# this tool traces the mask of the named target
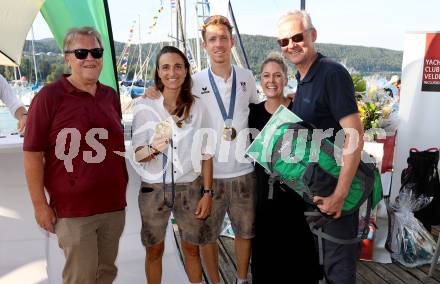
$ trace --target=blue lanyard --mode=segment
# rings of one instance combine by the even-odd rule
[[[215,82],[214,78],[210,69],[208,69],[208,73],[210,82],[219,107],[222,115],[223,119],[227,125],[225,126],[231,127],[234,114],[236,95],[236,73],[234,68],[232,66],[233,76],[231,95],[231,99],[229,107],[229,112],[227,113],[219,92],[218,88]]]
[[[173,141],[174,140],[170,139],[171,155],[171,188],[172,198],[171,202],[168,201],[166,197],[167,186],[166,185],[166,179],[167,165],[168,157],[164,153],[162,154],[163,158],[162,160],[163,170],[163,181],[164,201],[165,205],[170,208],[173,208],[175,201],[176,188],[175,187],[174,175],[173,156]]]

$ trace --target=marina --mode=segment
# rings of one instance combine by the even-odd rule
[[[115,9],[122,11],[119,0],[86,0],[70,5],[58,0],[29,0],[36,4],[24,18],[33,18],[40,10],[51,32],[50,39],[35,40],[31,20],[13,33],[13,52],[7,55],[12,45],[0,42],[0,65],[14,66],[1,69],[18,99],[28,108],[35,94],[46,84],[56,79],[68,69],[59,46],[69,25],[92,25],[104,36],[101,45],[64,51],[73,59],[84,60],[75,53],[82,50],[86,58],[103,59],[100,81],[118,91],[122,115],[122,122],[118,113],[113,121],[117,130],[122,123],[124,130],[125,152],[120,152],[128,174],[126,218],[116,262],[118,273],[114,284],[146,283],[145,266],[146,252],[141,240],[142,223],[138,197],[143,190],[132,143],[133,104],[154,82],[156,53],[165,45],[175,45],[189,60],[188,74],[194,74],[211,65],[199,30],[212,15],[218,13],[228,17],[233,26],[232,64],[249,69],[257,83],[258,100],[266,100],[260,80],[260,64],[271,50],[279,52],[291,44],[299,47],[304,41],[305,33],[315,28],[300,31],[298,42],[291,34],[282,39],[289,44],[278,46],[275,35],[240,34],[242,25],[248,28],[246,20],[271,23],[275,29],[275,18],[285,10],[282,2],[274,0],[267,4],[267,18],[262,7],[253,9],[251,18],[240,10],[237,14],[236,6],[246,11],[251,5],[236,1],[159,0],[139,8],[153,11],[145,21],[138,13],[122,43],[114,38],[117,28],[110,21],[110,14],[115,15]],[[440,263],[430,264],[440,252],[439,226],[432,226],[432,231],[424,230],[430,238],[408,236],[396,240],[401,232],[390,231],[394,246],[409,263],[403,265],[385,244],[389,230],[394,229],[389,214],[399,207],[387,207],[390,203],[394,206],[396,198],[406,186],[403,180],[405,170],[410,167],[410,155],[424,151],[439,152],[440,131],[425,127],[440,119],[435,107],[439,104],[440,79],[439,70],[440,55],[431,50],[440,50],[440,32],[405,32],[405,44],[401,51],[369,46],[369,40],[363,42],[364,46],[349,46],[320,42],[316,44],[318,50],[342,65],[349,71],[355,90],[356,104],[365,133],[364,151],[375,158],[378,183],[373,185],[382,190],[383,199],[365,222],[368,231],[362,252],[367,251],[367,260],[357,260],[356,283],[380,284],[385,283],[440,283]],[[23,135],[17,134],[17,121],[0,99],[0,284],[57,284],[62,282],[62,272],[65,261],[57,236],[42,229],[36,222],[23,167]],[[175,219],[171,217],[168,221],[163,260],[162,284],[190,284],[185,267],[181,238]],[[218,239],[221,284],[236,284],[237,265],[233,238],[226,236],[234,233],[228,217],[223,222],[222,234]],[[290,61],[286,85],[280,94],[292,97],[299,87],[295,76],[297,71]],[[285,283],[303,283],[301,271],[293,269]],[[151,158],[161,153],[148,143]],[[295,224],[289,224],[289,216],[281,216],[285,226],[295,228]],[[243,80],[238,87],[243,93],[250,87]],[[211,284],[204,266],[202,283]],[[304,8],[306,0],[296,1],[294,8]],[[424,265],[414,265],[416,258],[423,259]],[[348,21],[350,15],[340,18],[341,25]],[[47,54],[57,54],[49,64]],[[71,24],[64,19],[74,14]],[[202,94],[209,93],[208,87],[202,87]],[[252,284],[251,266],[247,277]],[[106,173],[96,179],[109,178]],[[100,51],[96,58],[92,50]],[[162,32],[166,37],[155,37]],[[403,85],[401,98],[400,79]],[[125,22],[132,20],[125,15]],[[302,255],[291,255],[298,259]],[[403,231],[409,227],[402,225]],[[122,137],[119,141],[122,150]],[[357,31],[350,36],[356,37]]]

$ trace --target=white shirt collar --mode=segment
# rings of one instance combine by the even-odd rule
[[[233,73],[233,69],[234,69],[233,65],[231,65],[231,71],[230,75],[227,80],[224,80],[224,78],[215,74],[212,69],[210,66],[209,68],[213,76],[215,81],[217,82],[221,82],[227,84],[232,84]]]

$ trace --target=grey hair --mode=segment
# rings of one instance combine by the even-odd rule
[[[63,43],[64,52],[65,51],[69,48],[74,41],[77,35],[89,36],[94,37],[98,42],[98,43],[101,48],[103,47],[101,35],[99,33],[95,28],[87,26],[82,27],[78,28],[73,28],[69,29],[65,36]]]
[[[278,64],[281,68],[286,78],[288,77],[288,68],[279,52],[271,52],[263,62],[261,65],[260,70],[260,72],[261,74],[264,68],[267,64],[272,62]]]
[[[305,29],[310,29],[314,28],[310,15],[305,11],[303,10],[292,10],[294,11],[290,11],[285,15],[284,15],[279,19],[278,24],[278,25],[282,22],[284,22],[287,18],[294,17],[301,19],[301,21]]]

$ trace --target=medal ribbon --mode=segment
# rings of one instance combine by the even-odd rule
[[[218,88],[215,82],[214,78],[210,69],[208,69],[209,80],[219,107],[224,121],[225,121],[225,125],[228,127],[232,127],[232,122],[234,113],[236,96],[236,73],[234,68],[232,66],[233,76],[231,95],[231,99],[229,107],[229,112],[227,113],[219,92]]]

